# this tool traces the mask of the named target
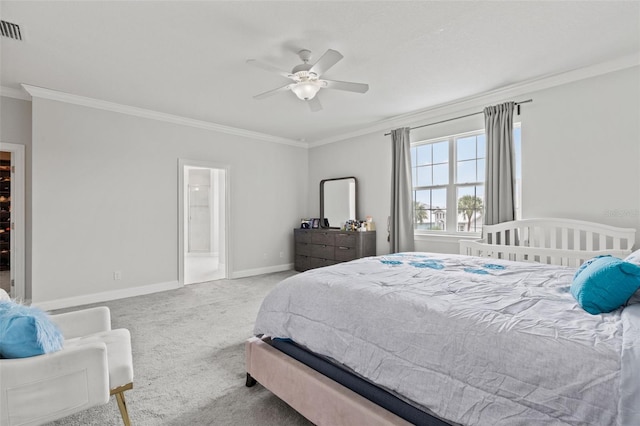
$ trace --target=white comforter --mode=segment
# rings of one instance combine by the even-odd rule
[[[408,253],[367,258],[302,273],[280,283],[264,300],[255,325],[255,333],[292,339],[312,351],[330,357],[366,378],[451,421],[467,425],[512,425],[557,424],[640,425],[640,333],[640,304],[601,315],[590,315],[579,307],[568,291],[575,269],[557,266],[428,253]]]

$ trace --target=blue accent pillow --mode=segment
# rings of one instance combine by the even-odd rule
[[[605,257],[612,258],[614,257],[610,255],[600,255],[586,261],[579,267],[574,275],[573,279],[575,280],[581,273],[583,271],[592,263],[598,259]]]
[[[611,256],[601,256],[590,260],[580,267],[576,273],[570,289],[571,293],[584,310],[594,315],[602,313],[610,312],[624,305],[627,300],[640,288],[640,266],[622,260]]]
[[[60,331],[45,312],[35,307],[26,306],[10,301],[0,301],[0,358],[24,358],[62,350],[64,340]]]

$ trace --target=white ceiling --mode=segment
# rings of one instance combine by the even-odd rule
[[[20,25],[25,40],[20,42],[1,37],[0,86],[18,90],[21,83],[248,130],[293,140],[322,141],[364,128],[380,121],[518,83],[640,53],[640,1],[555,1],[533,2],[491,1],[456,2],[444,1],[314,1],[103,1],[0,1],[0,18]],[[365,95],[322,88],[318,95],[325,109],[315,113],[292,93],[283,93],[257,102],[252,96],[288,83],[286,78],[245,64],[247,59],[257,59],[287,71],[300,62],[296,52],[304,47],[314,52],[311,63],[329,48],[340,51],[345,58],[324,74],[324,78],[369,83],[370,89]]]

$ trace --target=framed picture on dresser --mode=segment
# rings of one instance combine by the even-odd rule
[[[312,221],[311,228],[316,229],[318,229],[320,225],[320,219],[318,218],[314,218],[310,220]]]

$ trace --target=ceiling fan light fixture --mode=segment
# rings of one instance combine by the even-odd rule
[[[301,81],[293,86],[291,89],[296,95],[299,99],[304,100],[308,100],[313,99],[321,87],[313,82],[311,81]]]
[[[316,112],[322,110],[322,106],[317,95],[318,91],[322,88],[333,89],[361,93],[367,92],[368,88],[368,84],[340,81],[320,79],[326,71],[332,67],[344,57],[338,52],[329,48],[313,65],[309,63],[311,52],[303,48],[298,54],[303,63],[295,66],[291,72],[283,71],[274,66],[251,59],[247,60],[247,63],[281,75],[293,81],[288,84],[257,95],[253,96],[254,99],[263,99],[279,93],[291,91],[301,100],[305,100],[311,111]]]

